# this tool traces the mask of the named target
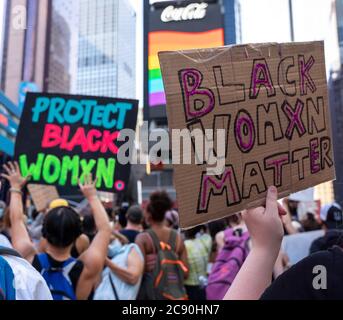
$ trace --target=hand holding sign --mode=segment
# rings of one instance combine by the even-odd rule
[[[254,249],[277,253],[279,252],[281,243],[284,233],[283,224],[280,215],[280,208],[277,201],[278,197],[278,190],[274,187],[269,187],[266,199],[266,206],[243,211],[242,216],[246,224],[249,231]],[[283,209],[282,213],[284,213]]]

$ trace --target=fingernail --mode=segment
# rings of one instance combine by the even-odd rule
[[[277,188],[275,186],[271,186],[270,188],[269,186],[269,192],[275,194],[277,193]]]

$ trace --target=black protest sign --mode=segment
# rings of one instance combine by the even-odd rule
[[[125,191],[128,184],[130,172],[130,164],[121,165],[117,158],[119,148],[126,142],[118,141],[121,129],[130,129],[135,130],[136,126],[138,107],[138,101],[133,100],[86,96],[40,93],[29,93],[27,96],[18,132],[15,150],[15,157],[19,163],[21,171],[24,176],[31,174],[30,183],[52,185],[57,186],[66,193],[73,188],[78,188],[78,180],[83,178],[86,174],[92,173],[98,179],[96,186],[98,190],[117,193]]]

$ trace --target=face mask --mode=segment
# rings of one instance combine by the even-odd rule
[[[0,208],[0,219],[2,219],[4,215],[5,211],[3,208]]]

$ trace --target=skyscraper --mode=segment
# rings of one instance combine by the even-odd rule
[[[18,90],[21,82],[33,82],[37,84],[39,88],[44,89],[46,49],[47,29],[49,0],[7,0],[5,11],[5,24],[3,50],[3,59],[1,77],[1,89],[5,92],[6,96],[16,104],[18,103]]]
[[[5,11],[5,19],[3,49],[3,60],[1,74],[1,90],[5,92],[6,96],[16,104],[18,104],[19,96],[19,88],[21,83],[33,83],[42,91],[50,91],[65,93],[69,93],[71,85],[71,62],[72,37],[74,30],[73,14],[77,1],[57,0],[7,0]]]
[[[47,43],[49,44],[47,49],[46,66],[45,90],[49,92],[69,93],[73,91],[76,79],[75,72],[76,71],[75,67],[77,62],[76,55],[78,28],[78,0],[68,1],[70,0],[52,0],[49,4],[48,30]]]
[[[135,86],[136,42],[136,21],[135,12],[128,1],[122,0],[80,0],[79,29],[78,63],[77,81],[76,92],[80,94],[109,96],[107,97],[135,98],[136,94]]]

